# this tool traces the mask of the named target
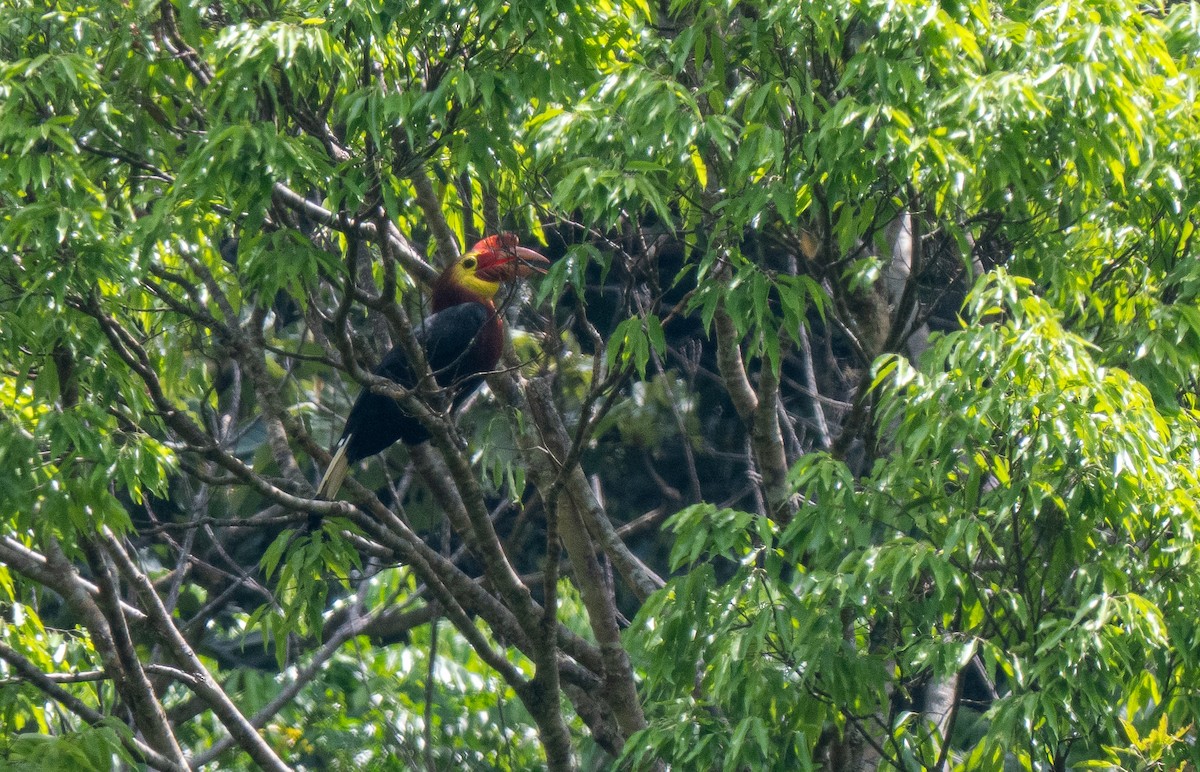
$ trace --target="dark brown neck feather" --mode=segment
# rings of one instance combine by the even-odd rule
[[[481,304],[490,309],[495,310],[494,303],[489,299],[481,296],[462,285],[452,280],[449,269],[440,275],[433,285],[432,290],[432,309],[434,313],[456,305],[473,302]]]
[[[477,336],[473,346],[477,362],[477,371],[485,371],[494,369],[501,355],[504,344],[504,328],[503,323],[494,303],[491,299],[481,296],[451,279],[450,272],[446,270],[435,282],[432,289],[432,311],[435,313],[457,305],[468,303],[479,303],[489,310],[490,314],[488,320]]]

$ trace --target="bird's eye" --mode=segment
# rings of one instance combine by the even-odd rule
[[[461,264],[464,269],[469,270],[476,268],[477,264],[477,261],[475,257],[467,257],[462,260]]]

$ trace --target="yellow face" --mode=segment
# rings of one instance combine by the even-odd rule
[[[452,281],[466,288],[474,294],[489,300],[493,299],[501,287],[499,282],[486,279],[478,275],[480,254],[473,250],[461,256],[453,268]]]
[[[485,302],[492,301],[503,283],[510,282],[535,274],[545,273],[548,260],[537,252],[519,245],[511,234],[501,234],[481,240],[470,250],[464,254],[440,276],[435,289],[435,307],[461,302],[462,293]],[[439,286],[441,290],[442,301],[437,300]],[[458,298],[451,302],[450,297]]]

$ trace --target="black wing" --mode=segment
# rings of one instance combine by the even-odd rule
[[[491,368],[495,362],[481,363],[477,342],[493,311],[478,303],[467,303],[450,307],[427,318],[414,332],[439,385],[456,388],[455,405],[479,385],[483,377],[478,374]],[[397,441],[412,445],[429,440],[429,433],[419,420],[405,412],[396,400],[364,387],[351,409],[341,439],[347,443],[346,456],[350,463],[380,452]],[[405,353],[398,347],[388,352],[374,372],[406,388],[414,388],[416,380]]]

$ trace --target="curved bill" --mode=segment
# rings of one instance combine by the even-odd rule
[[[538,252],[522,246],[515,246],[508,252],[514,257],[512,269],[514,277],[525,277],[535,274],[545,274],[550,261]]]

